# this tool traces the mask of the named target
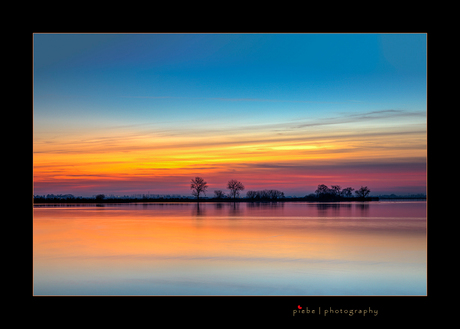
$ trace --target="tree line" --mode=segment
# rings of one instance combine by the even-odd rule
[[[304,199],[325,201],[329,200],[334,201],[332,200],[353,199],[353,190],[355,193],[355,198],[362,199],[368,198],[371,190],[366,186],[362,186],[357,190],[351,187],[342,188],[338,185],[333,185],[329,188],[326,184],[320,184],[314,194],[306,195]],[[269,189],[271,190],[251,191],[247,191],[246,198],[253,200],[277,200],[285,198],[284,193],[277,190]],[[229,197],[235,200],[245,188],[243,184],[236,180],[232,179],[227,184],[227,189],[229,189],[228,196],[221,190],[214,191],[214,198],[218,199],[222,199],[226,197]],[[199,200],[200,195],[205,194],[208,187],[207,182],[201,177],[197,177],[193,179],[192,178],[190,188],[192,189],[192,193]]]
[[[285,198],[285,196],[283,192],[277,190],[269,189],[271,190],[266,189],[265,190],[257,191],[248,191],[246,197],[253,200],[276,200]]]
[[[338,185],[332,185],[330,188],[324,184],[320,184],[315,192],[304,197],[296,198],[291,200],[322,201],[358,200],[369,199],[370,189],[366,186],[362,186],[357,190],[351,187],[342,188]],[[246,194],[246,199],[254,201],[262,200],[273,201],[285,199],[284,193],[278,190],[272,189],[266,189],[257,191],[249,190]],[[214,190],[214,198],[219,200],[227,198],[235,200],[239,198],[240,194],[245,188],[243,184],[239,181],[233,179],[228,182],[226,186],[229,191],[227,194],[221,190]],[[192,191],[192,195],[196,197],[197,201],[200,201],[200,196],[205,195],[208,188],[207,182],[201,177],[195,177],[191,182],[190,187]],[[88,198],[76,197],[67,193],[67,195],[47,195],[47,197],[34,196],[34,201],[38,202],[53,201],[60,202],[65,201],[84,201]],[[96,202],[109,201],[104,194],[99,194],[94,197]],[[117,199],[112,201],[122,201]],[[352,195],[354,190],[355,196]],[[147,199],[146,197],[141,199]],[[182,197],[176,199],[182,199]]]
[[[191,184],[190,187],[192,191],[192,195],[196,196],[198,201],[201,194],[206,195],[206,191],[208,187],[207,182],[201,177],[196,177],[191,180]],[[240,191],[245,189],[244,185],[240,182],[236,180],[232,179],[227,183],[227,187],[230,191],[229,190],[228,196],[234,199],[240,196]],[[221,199],[226,197],[225,193],[221,190],[217,190],[213,192],[216,199]]]
[[[348,187],[343,189],[338,185],[332,185],[330,189],[326,184],[319,184],[314,194],[307,195],[306,198],[308,199],[329,200],[333,200],[348,199],[353,198],[353,191],[355,191],[355,198],[364,199],[368,197],[370,193],[370,189],[366,186],[362,186],[357,190],[351,187]]]
[[[229,191],[227,195],[221,190],[214,190],[214,198],[218,199],[222,199],[228,197],[234,200],[240,196],[240,192],[245,189],[244,185],[239,181],[233,179],[227,182],[227,188]],[[246,198],[254,200],[276,200],[284,198],[284,193],[280,191],[276,190],[264,190],[260,191],[247,191]],[[206,191],[208,187],[207,182],[201,177],[195,177],[191,182],[190,188],[192,189],[192,195],[196,196],[198,201],[201,194],[206,195]]]

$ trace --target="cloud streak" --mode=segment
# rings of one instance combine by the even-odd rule
[[[295,128],[301,128],[319,126],[333,125],[342,124],[352,124],[369,121],[376,120],[394,119],[401,118],[421,118],[426,117],[426,114],[422,112],[412,112],[400,110],[388,109],[386,110],[382,110],[365,112],[361,113],[354,113],[346,114],[342,116],[325,118],[319,120],[315,122],[307,122],[298,124],[292,127]]]
[[[119,96],[123,98],[144,99],[167,99],[190,100],[190,99],[197,100],[208,100],[212,101],[235,102],[263,102],[286,103],[294,103],[317,104],[336,104],[355,103],[360,101],[349,100],[345,100],[340,102],[334,101],[319,101],[297,100],[269,99],[255,98],[237,98],[215,97],[197,97],[175,96]]]

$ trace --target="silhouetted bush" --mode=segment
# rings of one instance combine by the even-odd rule
[[[247,199],[258,200],[275,200],[282,199],[285,197],[283,192],[276,190],[263,190],[259,191],[248,191],[246,195]]]
[[[214,197],[218,199],[221,199],[226,197],[223,191],[221,190],[215,190],[214,193]]]
[[[99,194],[97,195],[96,196],[96,200],[101,200],[105,199],[105,195],[103,194]]]

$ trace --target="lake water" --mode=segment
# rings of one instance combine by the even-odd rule
[[[376,202],[324,203],[290,202],[280,203],[193,203],[167,203],[35,206],[33,212],[33,295],[124,295],[269,296],[423,296],[427,294],[427,280],[426,201],[380,201]]]

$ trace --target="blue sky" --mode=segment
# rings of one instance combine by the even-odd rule
[[[426,82],[426,37],[422,34],[398,35],[348,34],[193,34],[87,35],[47,35],[35,35],[35,97],[38,105],[46,104],[46,108],[36,107],[37,114],[55,114],[71,98],[81,112],[98,112],[125,117],[125,113],[142,116],[161,111],[161,118],[184,116],[207,117],[211,111],[216,114],[229,111],[250,116],[248,109],[257,116],[261,113],[277,119],[285,107],[289,106],[291,116],[318,115],[318,111],[330,113],[344,111],[363,111],[403,107],[409,110],[417,110],[426,97],[424,89]],[[130,109],[134,101],[136,106],[135,114]],[[53,95],[45,101],[40,95]]]

